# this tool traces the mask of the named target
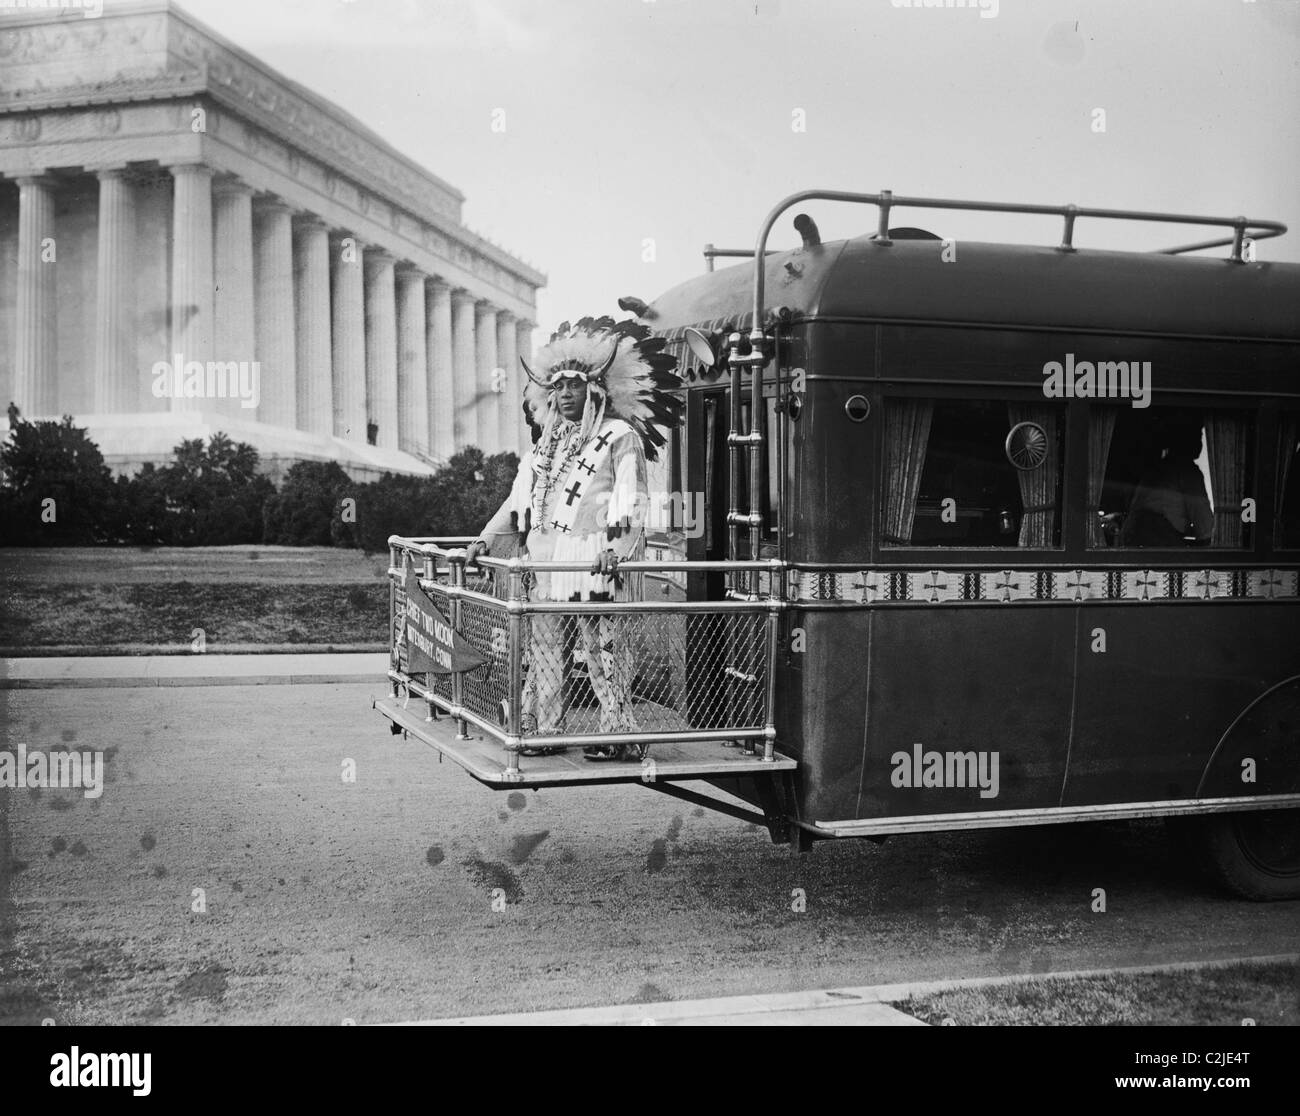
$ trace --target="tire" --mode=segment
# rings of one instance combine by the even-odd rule
[[[1300,808],[1234,813],[1175,819],[1174,833],[1188,840],[1185,847],[1194,853],[1218,882],[1239,896],[1256,901],[1300,899]]]

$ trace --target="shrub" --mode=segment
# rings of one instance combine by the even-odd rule
[[[291,467],[278,493],[267,500],[263,510],[263,534],[265,543],[310,546],[340,546],[356,545],[356,527],[354,522],[345,521],[342,500],[355,497],[357,488],[337,462],[299,462]]]
[[[74,426],[70,414],[57,422],[50,420],[33,423],[23,420],[12,406],[10,439],[0,448],[0,466],[5,476],[0,491],[0,512],[8,545],[80,546],[115,541],[113,517],[117,490],[99,449],[88,437],[85,429]]]
[[[256,449],[245,443],[236,444],[224,433],[216,433],[205,448],[201,439],[185,440],[174,449],[175,460],[156,472],[156,480],[166,502],[166,525],[164,542],[169,545],[228,545],[262,542],[263,506],[276,491],[270,479],[256,472],[259,459]]]
[[[479,531],[510,492],[519,460],[512,452],[485,458],[481,450],[471,446],[454,456],[431,477],[414,477],[385,474],[378,480],[362,486],[357,493],[358,544],[367,552],[383,551],[390,535],[419,536],[473,535]]]

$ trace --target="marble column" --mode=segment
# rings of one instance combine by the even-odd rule
[[[480,438],[477,420],[476,393],[475,299],[468,291],[458,289],[452,292],[454,451],[459,451],[470,445],[480,445]]]
[[[214,182],[214,306],[215,332],[214,359],[221,362],[256,362],[255,334],[252,188],[236,179]],[[212,409],[222,414],[251,421],[256,418],[261,389],[259,368],[258,376],[240,377],[240,389],[248,394],[215,401]]]
[[[496,397],[499,432],[498,452],[520,452],[519,439],[523,384],[526,379],[518,365],[516,350],[516,328],[514,315],[503,310],[497,313],[497,362],[502,371],[500,382],[500,392]]]
[[[433,277],[426,284],[426,348],[428,363],[428,396],[430,411],[431,452],[434,456],[448,458],[455,453],[454,394],[451,290],[448,283]]]
[[[430,454],[427,351],[424,273],[413,266],[403,266],[396,271],[398,338],[398,386],[399,448],[416,456]]]
[[[366,388],[368,421],[377,427],[375,445],[384,448],[398,448],[397,363],[394,257],[381,249],[369,248],[364,253],[365,271]]]
[[[521,356],[533,367],[533,356],[532,337],[535,323],[527,319],[520,319],[515,323],[516,335],[516,367],[519,363],[517,358]],[[515,415],[521,452],[525,452],[532,447],[532,431],[521,408]],[[519,368],[519,376],[524,377],[522,368]],[[521,381],[521,395],[523,386]]]
[[[295,221],[294,262],[296,323],[296,392],[298,428],[307,432],[327,436],[333,433],[333,396],[328,226],[315,216],[302,216]]]
[[[495,306],[485,301],[476,304],[476,408],[478,415],[480,443],[485,456],[500,452],[499,406],[501,398],[501,374],[498,369],[497,356],[497,312]]]
[[[332,297],[332,355],[334,434],[339,437],[364,444],[366,440],[366,368],[363,243],[357,238],[346,233],[331,238],[330,249]]]
[[[99,182],[98,210],[93,411],[101,415],[138,412],[141,375],[136,365],[135,294],[135,198],[133,186],[124,167],[102,168],[96,172]]]
[[[56,278],[57,246],[55,242],[54,179],[33,175],[17,179],[19,190],[19,213],[15,356],[13,400],[27,419],[53,416],[57,408],[57,301]]]
[[[260,366],[260,401],[256,416],[260,422],[291,428],[297,425],[296,348],[292,232],[292,207],[275,200],[265,200],[258,203],[255,224],[255,322],[257,358]]]
[[[197,163],[174,164],[168,168],[174,180],[171,297],[171,360],[181,357],[187,366],[192,362],[206,363],[212,359],[214,290],[213,256],[212,167]],[[198,410],[209,405],[204,398],[174,395],[170,402],[172,411]]]

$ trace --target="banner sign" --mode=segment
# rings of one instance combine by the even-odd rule
[[[429,673],[446,674],[470,671],[484,664],[487,660],[458,634],[419,586],[418,576],[414,570],[408,568],[405,580],[406,611],[405,616],[405,634],[408,651],[408,672],[413,673]]]

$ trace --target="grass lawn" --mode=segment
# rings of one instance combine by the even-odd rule
[[[235,547],[231,548],[0,550],[0,642],[10,654],[47,653],[71,646],[99,648],[112,653],[166,649],[189,654],[196,629],[202,629],[206,652],[214,654],[231,645],[372,646],[377,649],[387,646],[387,555],[366,556],[354,551],[321,548]]]
[[[1175,972],[1036,981],[949,991],[895,1003],[893,1007],[935,1026],[946,1022],[963,1026],[996,1025],[1029,1026],[1084,1025],[1174,1026],[1179,1025],[1241,1026],[1243,1019],[1253,1019],[1258,1026],[1300,1025],[1300,966],[1284,964],[1245,964]]]

